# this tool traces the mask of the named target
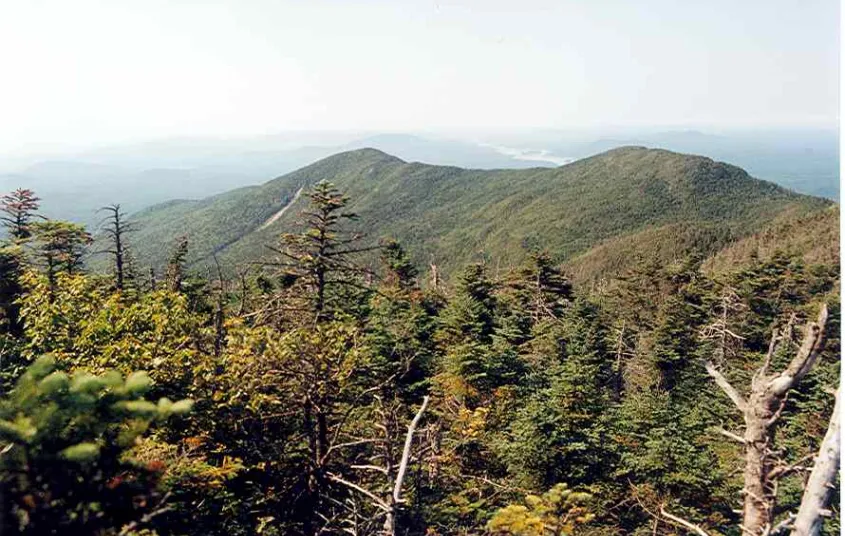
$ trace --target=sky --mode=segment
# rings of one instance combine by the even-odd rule
[[[0,154],[58,146],[80,146],[191,136],[227,138],[296,130],[432,131],[457,128],[592,128],[608,125],[757,127],[838,125],[839,75],[839,6],[836,0],[593,0],[363,1],[341,0],[102,0],[0,0]]]

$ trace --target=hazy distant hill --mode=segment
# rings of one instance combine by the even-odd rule
[[[839,196],[839,134],[835,131],[820,129],[777,129],[737,130],[714,134],[694,130],[646,131],[634,130],[612,134],[600,133],[588,134],[584,133],[574,134],[563,131],[539,131],[489,137],[492,141],[506,145],[540,147],[559,155],[581,159],[619,146],[632,145],[662,148],[678,152],[703,155],[740,166],[754,176],[763,178],[799,192],[837,200]]]
[[[121,203],[129,213],[172,199],[201,199],[241,187],[262,184],[270,178],[284,174],[340,152],[372,147],[411,162],[482,169],[520,169],[555,166],[573,159],[585,158],[622,145],[641,145],[706,156],[739,165],[752,174],[802,193],[838,199],[838,133],[818,130],[793,130],[715,135],[695,131],[604,133],[553,131],[531,131],[490,135],[465,133],[448,136],[347,132],[297,132],[239,140],[190,139],[170,140],[102,148],[10,166],[13,172],[0,173],[0,190],[8,191],[18,187],[34,188],[43,200],[43,212],[51,218],[68,219],[94,226],[101,219],[95,210],[106,204]]]
[[[297,169],[338,152],[368,147],[376,147],[412,161],[483,168],[522,168],[539,165],[501,154],[494,149],[467,142],[435,139],[401,134],[380,134],[334,145],[307,145],[291,147],[292,140],[266,141],[247,144],[200,141],[193,143],[154,143],[104,149],[81,154],[72,159],[40,161],[14,173],[0,175],[0,191],[8,191],[21,187],[34,189],[42,199],[42,212],[52,218],[73,220],[93,227],[101,220],[96,210],[106,204],[120,203],[127,212],[134,212],[155,204],[174,199],[200,199],[236,188],[263,183],[271,177]]]
[[[297,191],[321,180],[332,181],[352,198],[351,208],[361,216],[360,228],[374,241],[383,236],[394,236],[404,243],[418,264],[425,265],[432,260],[448,272],[472,259],[484,258],[503,266],[518,262],[531,250],[547,249],[560,261],[570,260],[611,239],[645,233],[675,233],[674,229],[697,229],[689,240],[695,249],[717,249],[731,240],[757,231],[786,211],[798,214],[830,206],[831,202],[794,193],[773,184],[752,178],[742,169],[706,158],[638,147],[622,147],[562,167],[515,170],[475,170],[407,162],[375,149],[363,149],[335,155],[259,186],[243,188],[198,201],[174,202],[145,210],[134,217],[141,229],[131,240],[138,256],[160,266],[167,259],[167,248],[180,234],[190,236],[192,261],[206,262],[214,251],[224,264],[232,265],[264,256],[280,232],[294,229],[297,214],[307,201],[304,196],[271,225],[265,223],[293,199]]]

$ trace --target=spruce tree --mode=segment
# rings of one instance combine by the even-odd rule
[[[280,256],[272,265],[276,267],[280,277],[300,301],[299,310],[309,315],[311,320],[321,322],[329,319],[342,310],[352,311],[354,303],[361,303],[360,294],[369,292],[362,278],[372,272],[355,262],[355,255],[378,248],[358,245],[363,238],[361,234],[348,232],[343,227],[343,223],[357,220],[357,214],[344,211],[350,199],[338,191],[332,183],[321,181],[307,194],[310,199],[309,207],[301,213],[300,223],[305,229],[297,234],[287,233],[282,235],[278,248],[273,248]]]
[[[13,192],[5,195],[0,199],[0,209],[5,215],[0,218],[6,228],[9,235],[14,241],[22,241],[28,239],[32,233],[31,224],[33,219],[37,218],[37,211],[40,205],[40,199],[36,196],[32,190],[19,188]]]

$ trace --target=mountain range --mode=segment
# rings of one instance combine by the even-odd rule
[[[190,240],[189,260],[195,267],[212,262],[212,254],[229,269],[266,258],[281,232],[297,231],[298,212],[306,206],[308,189],[321,180],[330,181],[351,198],[349,208],[360,216],[357,229],[373,244],[381,237],[398,238],[421,268],[434,262],[446,276],[467,262],[479,259],[503,268],[520,262],[532,251],[547,250],[557,262],[567,264],[578,279],[587,280],[619,272],[641,255],[655,255],[668,259],[689,253],[710,255],[743,238],[765,230],[769,226],[836,207],[829,200],[803,195],[752,177],[742,169],[704,157],[642,147],[621,147],[559,167],[543,168],[484,170],[410,162],[369,147],[337,154],[257,186],[241,188],[199,200],[175,200],[140,211],[132,217],[138,229],[130,240],[135,256],[161,269],[169,256],[168,246],[184,235]]]
[[[240,140],[188,139],[151,142],[13,160],[0,158],[0,190],[7,191],[20,187],[34,189],[42,199],[42,213],[51,218],[71,220],[95,229],[103,215],[96,210],[107,204],[120,203],[128,214],[172,199],[201,199],[241,187],[256,185],[340,152],[372,147],[411,162],[479,169],[522,169],[536,167],[553,167],[624,145],[658,147],[684,153],[699,154],[738,165],[757,176],[802,193],[838,199],[838,135],[827,131],[788,131],[780,132],[713,134],[691,131],[653,132],[599,132],[595,133],[556,131],[504,132],[457,132],[449,135],[351,132],[297,132]]]

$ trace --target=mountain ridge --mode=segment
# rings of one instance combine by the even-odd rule
[[[547,249],[561,262],[582,254],[606,240],[654,227],[680,223],[722,225],[724,231],[737,238],[758,231],[783,209],[809,211],[831,205],[830,201],[803,195],[753,177],[740,168],[704,157],[628,145],[558,167],[482,170],[408,162],[375,148],[365,148],[336,154],[257,186],[240,188],[197,201],[154,206],[133,216],[141,229],[133,239],[133,245],[159,268],[165,260],[161,246],[174,240],[178,232],[190,237],[193,263],[203,263],[214,252],[227,264],[258,260],[281,232],[295,230],[296,215],[307,199],[291,202],[297,191],[324,179],[334,183],[352,199],[349,209],[362,215],[357,230],[369,234],[373,240],[388,234],[404,242],[418,266],[434,261],[448,272],[471,259],[492,259],[509,264],[519,262],[530,250]],[[291,208],[269,226],[262,225],[288,203]]]

